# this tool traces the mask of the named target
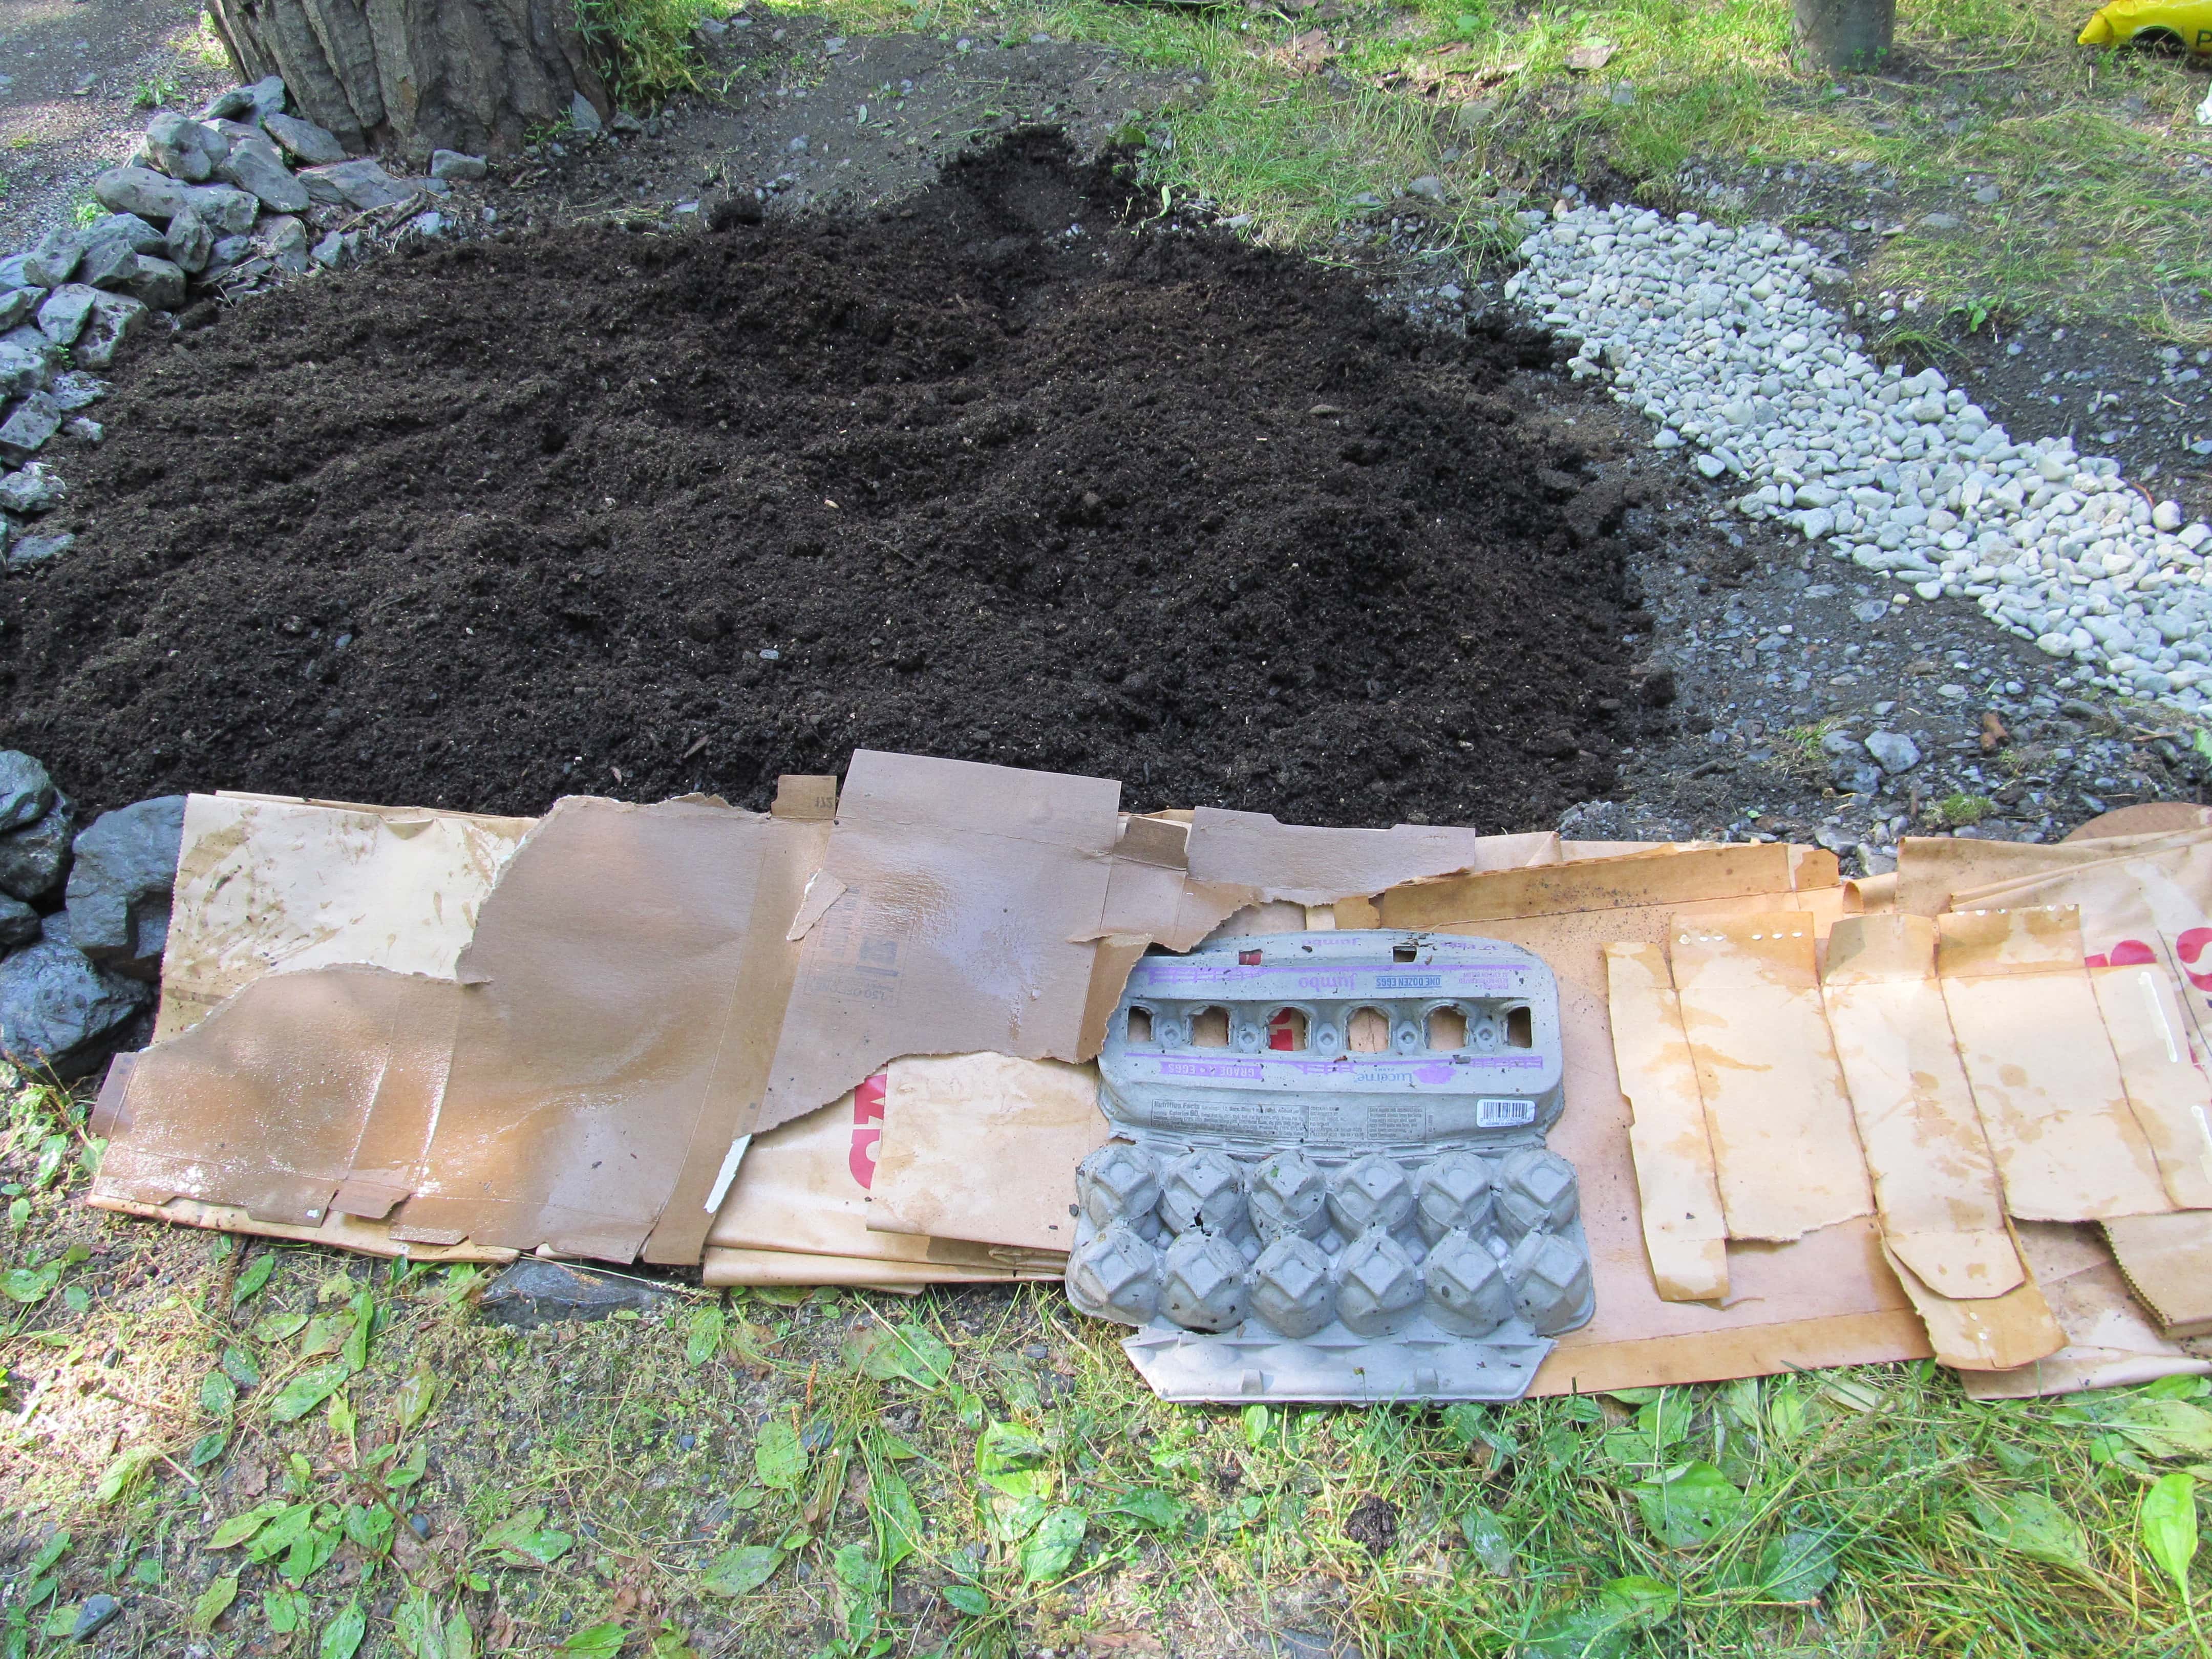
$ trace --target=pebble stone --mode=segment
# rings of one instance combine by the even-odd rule
[[[1863,354],[1863,341],[1814,297],[1813,282],[1839,280],[1814,247],[1762,223],[1732,228],[1621,204],[1603,207],[1561,204],[1549,215],[1523,213],[1522,269],[1506,291],[1579,347],[1570,369],[1578,377],[1610,376],[1614,397],[1653,421],[1655,448],[1695,447],[1699,471],[1726,483],[1741,514],[1784,523],[1837,557],[1909,584],[1921,598],[1967,597],[1999,628],[2074,665],[2073,680],[2197,713],[2212,693],[2212,528],[2126,484],[2117,460],[2078,454],[2067,437],[2020,443],[1934,368],[1909,376]]]

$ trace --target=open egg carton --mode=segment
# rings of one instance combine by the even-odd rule
[[[1542,1142],[1564,1100],[1556,983],[1543,962],[1520,946],[1463,937],[1346,931],[1253,936],[1184,956],[1148,956],[1134,968],[1101,1053],[1102,1106],[1117,1135],[1079,1168],[1076,1237],[1065,1277],[1071,1299],[1085,1312],[1139,1328],[1124,1346],[1149,1385],[1168,1401],[1506,1400],[1523,1394],[1557,1334],[1588,1322],[1595,1303],[1574,1168]]]

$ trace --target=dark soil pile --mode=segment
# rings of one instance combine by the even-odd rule
[[[1457,822],[1525,828],[1605,787],[1626,669],[1620,550],[1605,532],[1614,490],[1492,394],[1516,367],[1548,361],[1537,337],[1437,338],[1392,320],[1348,279],[1217,236],[1131,227],[1142,205],[1109,164],[1079,167],[1054,134],[1029,133],[963,162],[908,208],[866,219],[733,223],[685,239],[586,233],[456,246],[279,293],[139,352],[104,410],[111,442],[73,470],[80,543],[63,562],[0,586],[6,744],[35,752],[89,805],[214,787],[526,812],[583,791],[646,799],[702,788],[760,805],[778,773],[837,771],[858,745],[1120,777],[1126,805],[1229,805],[1311,823]]]

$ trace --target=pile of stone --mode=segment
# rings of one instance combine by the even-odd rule
[[[1618,204],[1603,208],[1560,204],[1551,216],[1524,215],[1526,267],[1506,289],[1580,348],[1571,367],[1577,375],[1611,375],[1615,396],[1652,420],[1659,449],[1697,447],[1696,470],[1728,488],[1740,513],[1784,523],[1839,558],[1910,584],[1922,598],[1967,597],[2003,629],[2076,666],[2060,684],[2086,684],[2201,713],[2212,700],[2212,527],[2127,483],[2117,460],[2078,455],[2066,437],[2021,443],[1932,367],[1911,376],[1866,356],[1863,340],[1814,295],[1814,281],[1840,281],[1813,247],[1767,224],[1728,227]]]
[[[63,483],[33,461],[58,435],[88,444],[102,441],[102,426],[83,413],[106,389],[88,370],[105,368],[134,332],[200,300],[232,299],[286,278],[356,263],[371,237],[437,237],[447,227],[437,203],[458,181],[483,178],[484,159],[443,150],[433,154],[428,178],[397,178],[372,157],[350,157],[329,131],[286,112],[285,83],[273,77],[220,94],[195,118],[165,111],[153,116],[137,155],[94,179],[91,193],[108,212],[0,261],[0,459],[23,469],[0,480],[0,559],[9,570],[40,564],[69,550],[70,536],[35,534],[29,522],[63,500]]]
[[[79,833],[71,805],[39,761],[19,751],[0,751],[0,1056],[17,1066],[70,1079],[89,1072],[136,1035],[153,1002],[166,942],[173,876],[183,834],[184,796],[159,797],[103,814]]]

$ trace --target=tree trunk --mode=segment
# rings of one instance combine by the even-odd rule
[[[517,149],[529,128],[566,119],[579,93],[603,118],[613,112],[608,94],[577,28],[574,0],[205,0],[208,12],[244,81],[282,76],[295,112],[331,131],[349,150],[395,149],[419,166],[435,148],[480,154]]]
[[[1837,73],[1874,70],[1888,56],[1893,42],[1896,0],[1794,0],[1795,34],[1802,56],[1814,65]]]

